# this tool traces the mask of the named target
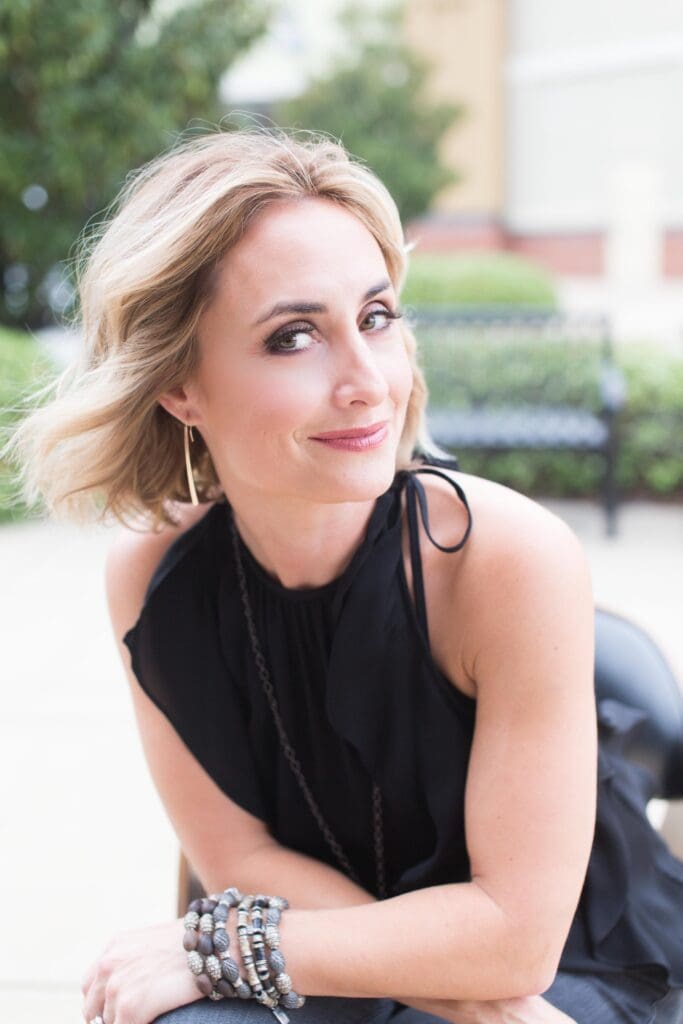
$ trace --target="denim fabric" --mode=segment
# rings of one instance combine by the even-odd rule
[[[683,989],[667,989],[666,985],[658,976],[636,971],[598,974],[582,974],[560,971],[549,989],[543,993],[543,998],[564,1012],[579,1024],[655,1024],[683,1024]]]
[[[683,989],[667,989],[662,982],[635,972],[607,974],[574,974],[570,972],[560,972],[543,997],[579,1024],[683,1024]],[[411,1024],[442,1024],[443,1019],[387,998],[348,998],[308,996],[302,1009],[288,1012],[291,1024]],[[217,1002],[202,999],[168,1012],[155,1019],[154,1024],[276,1024],[271,1012],[252,1001],[226,1000]]]
[[[291,1024],[351,1024],[382,1024],[389,1019],[396,1005],[391,999],[308,996],[303,1007],[297,1010],[287,1011]],[[214,1001],[204,998],[163,1014],[155,1019],[154,1024],[277,1024],[271,1011],[250,1000],[228,1000]],[[432,1020],[428,1015],[424,1015],[425,1021]]]
[[[667,994],[655,1003],[653,1009],[653,1014],[647,1024],[683,1024],[683,988],[670,989]]]

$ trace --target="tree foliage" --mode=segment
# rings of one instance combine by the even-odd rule
[[[303,94],[273,107],[272,117],[280,126],[328,132],[340,140],[351,153],[365,161],[387,186],[394,198],[404,221],[425,212],[435,194],[442,188],[459,180],[459,174],[443,164],[438,157],[438,145],[445,131],[459,120],[463,111],[459,104],[431,101],[424,96],[430,65],[406,44],[401,33],[401,2],[370,12],[365,4],[350,3],[340,15],[340,30],[346,41],[343,52],[335,61],[329,72],[314,79]]]
[[[265,31],[272,0],[184,0],[173,4],[141,0],[0,0],[0,271],[4,283],[0,316],[7,323],[39,324],[50,318],[50,306],[60,306],[58,263],[66,258],[84,223],[112,200],[130,170],[169,146],[194,117],[214,124],[221,116],[217,83],[239,54]]]

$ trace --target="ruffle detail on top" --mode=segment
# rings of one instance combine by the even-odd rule
[[[354,747],[370,779],[376,780],[382,789],[386,820],[396,828],[403,819],[410,828],[406,805],[411,800],[421,801],[431,821],[428,855],[400,871],[391,881],[391,896],[430,885],[471,879],[464,829],[464,785],[470,753],[476,702],[456,689],[431,663],[426,674],[425,655],[414,630],[396,627],[406,619],[405,597],[398,583],[402,557],[401,544],[400,490],[405,483],[419,486],[413,474],[398,476],[392,489],[382,498],[382,520],[370,538],[373,559],[360,558],[355,566],[352,605],[341,605],[330,655],[326,691],[326,714],[336,733]],[[364,637],[359,639],[359,623]]]
[[[651,791],[652,779],[647,769],[624,758],[622,752],[630,735],[647,717],[644,711],[611,698],[598,700],[599,749],[598,756],[598,785],[595,836],[578,911],[559,966],[566,969],[595,969],[595,961],[620,970],[627,966],[656,966],[669,986],[683,986],[683,862],[675,858],[651,824],[646,813],[647,794]],[[586,934],[581,933],[581,914]]]
[[[167,550],[150,582],[138,620],[124,635],[123,641],[130,651],[133,671],[142,689],[169,721],[188,749],[222,791],[244,809],[262,820],[265,816],[265,804],[258,785],[246,728],[247,712],[236,679],[232,678],[222,656],[215,596],[216,589],[211,583],[217,568],[211,549],[212,509]]]

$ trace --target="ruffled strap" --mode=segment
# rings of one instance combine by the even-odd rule
[[[423,573],[419,545],[419,534],[417,509],[418,505],[426,534],[433,545],[443,552],[452,553],[461,549],[468,539],[472,526],[472,515],[465,493],[459,484],[449,476],[435,468],[423,466],[410,471],[403,471],[399,482],[406,486],[406,503],[410,545],[410,553],[416,614],[428,645],[429,639]],[[416,474],[427,473],[441,478],[453,487],[466,509],[468,518],[468,525],[459,543],[449,546],[440,544],[433,536],[430,529],[427,500],[424,488]]]
[[[435,468],[424,466],[405,473],[407,495],[410,499],[408,506],[408,514],[416,526],[415,509],[415,499],[419,504],[421,515],[425,530],[432,544],[444,552],[454,552],[463,547],[471,531],[472,523],[472,516],[465,492],[455,480]],[[450,546],[441,545],[432,535],[429,526],[429,516],[426,495],[423,487],[416,474],[427,473],[441,478],[453,487],[466,509],[468,517],[468,525],[461,539],[457,544]]]

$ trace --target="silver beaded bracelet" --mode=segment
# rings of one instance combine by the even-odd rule
[[[284,957],[280,949],[278,926],[282,911],[290,906],[286,898],[261,894],[244,896],[233,886],[222,893],[194,900],[189,905],[184,919],[185,931],[182,944],[187,953],[188,964],[200,993],[214,1000],[236,996],[244,999],[253,998],[270,1009],[280,1024],[289,1024],[289,1019],[282,1008],[293,1009],[302,1007],[306,999],[292,990],[291,978],[286,974]],[[241,979],[238,964],[228,953],[230,938],[226,928],[230,907],[237,907],[237,933],[241,956],[247,980]],[[265,926],[262,912],[265,908]],[[251,927],[248,922],[251,910]]]

